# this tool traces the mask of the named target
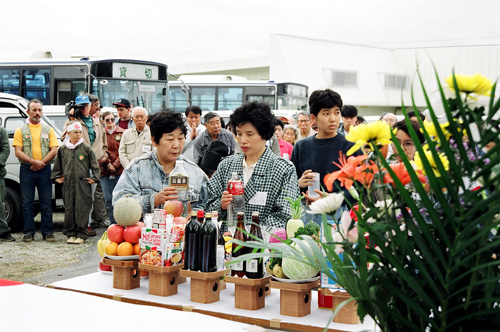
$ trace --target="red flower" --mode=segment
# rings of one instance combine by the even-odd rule
[[[368,156],[364,155],[356,156],[352,156],[346,159],[346,156],[342,154],[341,150],[339,158],[339,163],[333,162],[333,164],[340,168],[340,170],[326,175],[324,178],[324,182],[326,187],[329,192],[333,192],[333,184],[337,179],[341,182],[341,186],[345,187],[346,189],[350,189],[353,183],[356,178],[356,169]]]
[[[360,166],[356,167],[355,180],[359,182],[366,188],[368,188],[373,180],[374,179],[374,175],[379,172],[377,165],[375,165],[371,160],[369,164],[361,164]]]
[[[389,165],[394,172],[396,176],[401,182],[404,186],[407,184],[411,182],[411,178],[404,164],[402,163],[395,163],[397,164],[393,164]],[[384,183],[388,183],[391,184],[395,187],[394,179],[393,179],[389,173],[388,171],[384,176]],[[422,183],[425,183],[426,181],[425,177],[422,172],[417,170],[416,172],[419,179]]]

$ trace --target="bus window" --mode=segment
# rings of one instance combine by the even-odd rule
[[[191,106],[198,106],[204,111],[215,111],[215,99],[216,95],[215,91],[215,87],[205,87],[201,88],[197,87],[191,87]]]
[[[0,92],[3,92],[12,94],[19,95],[19,70],[13,69],[0,69]]]
[[[169,89],[169,93],[170,109],[175,112],[182,113],[184,113],[184,111],[187,107],[187,95],[182,91],[181,87],[170,87]]]
[[[23,77],[22,96],[29,100],[34,99],[38,99],[44,104],[49,104],[50,102],[49,90],[50,86],[50,69],[29,68],[23,71]]]
[[[233,110],[241,106],[243,99],[243,87],[234,87],[232,88],[218,88],[218,99],[217,110]]]
[[[251,102],[255,101],[261,103],[265,103],[269,105],[269,106],[272,110],[276,109],[276,106],[274,102],[275,99],[274,96],[256,95],[247,95],[246,98],[247,101]]]

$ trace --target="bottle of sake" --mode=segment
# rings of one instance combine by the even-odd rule
[[[237,217],[237,221],[236,230],[233,238],[242,241],[246,241],[247,239],[246,235],[244,234],[242,230],[245,230],[244,217],[244,212],[238,212]],[[244,277],[245,275],[245,261],[231,265],[231,276]],[[233,243],[232,246],[232,258],[234,259],[246,253],[246,248],[244,247],[239,248],[236,252],[236,250],[240,245]]]
[[[263,258],[252,258],[246,262],[246,274],[247,278],[253,279],[262,278],[264,277],[264,267]],[[250,234],[257,238],[262,239],[263,238],[260,226],[259,217],[259,212],[255,210],[252,214],[252,222],[251,227]]]

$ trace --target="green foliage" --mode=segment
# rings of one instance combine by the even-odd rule
[[[294,219],[300,219],[303,215],[304,217],[305,212],[304,208],[302,206],[301,202],[304,196],[300,196],[294,200],[290,199],[292,198],[286,197],[286,198],[290,203],[290,210],[291,218]]]
[[[500,224],[500,168],[500,99],[495,97],[496,83],[491,90],[491,96],[485,106],[476,103],[474,94],[460,92],[457,80],[453,77],[454,93],[447,96],[447,87],[438,86],[442,105],[434,109],[419,75],[421,85],[436,133],[432,136],[419,118],[418,120],[427,142],[421,145],[406,115],[406,107],[402,106],[411,136],[421,160],[420,168],[425,172],[427,179],[426,185],[419,181],[416,166],[405,157],[405,152],[392,133],[394,145],[411,179],[409,184],[403,185],[376,145],[372,159],[379,169],[370,188],[362,188],[355,182],[360,196],[356,213],[358,233],[362,235],[353,244],[343,234],[340,240],[332,235],[325,215],[323,219],[324,239],[319,248],[311,237],[302,235],[301,240],[293,238],[300,251],[285,243],[267,244],[260,242],[247,242],[247,247],[259,248],[266,247],[279,253],[280,257],[290,257],[318,267],[345,289],[358,302],[358,314],[362,320],[367,315],[371,316],[383,331],[500,331],[500,239],[497,232]],[[387,174],[393,179],[394,185],[385,183],[382,177]],[[491,150],[484,149],[489,142],[495,143]],[[439,156],[446,157],[449,167]],[[386,200],[386,204],[376,204],[381,200]],[[475,189],[478,182],[482,186]]]
[[[316,223],[312,221],[310,221],[303,227],[299,227],[299,228],[295,233],[293,237],[298,238],[302,235],[308,235],[314,238],[314,237],[318,237],[320,232],[320,226]]]

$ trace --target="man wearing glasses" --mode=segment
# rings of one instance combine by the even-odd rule
[[[299,136],[297,140],[298,141],[304,138],[313,136],[317,133],[311,128],[311,124],[310,115],[308,112],[300,112],[297,118],[297,122],[299,129]]]
[[[132,111],[132,119],[135,125],[135,127],[130,128],[125,131],[120,142],[119,153],[119,157],[121,164],[125,169],[131,160],[151,151],[152,147],[151,134],[149,126],[146,125],[148,118],[148,111],[142,107],[135,107]]]

